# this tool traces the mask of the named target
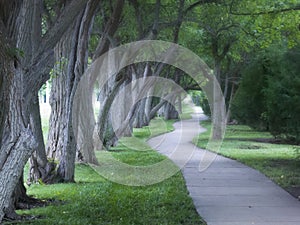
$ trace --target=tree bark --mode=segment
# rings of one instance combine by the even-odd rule
[[[122,77],[119,81],[113,82],[112,87],[107,86],[108,90],[106,92],[101,94],[106,96],[101,104],[101,109],[99,114],[98,119],[97,127],[96,127],[98,135],[100,142],[99,148],[101,149],[104,147],[108,147],[114,144],[114,134],[115,136],[111,122],[110,110],[114,100],[121,86],[125,81],[125,76],[122,76]]]
[[[1,136],[2,142],[0,155],[1,187],[1,193],[5,194],[5,197],[0,196],[1,205],[0,206],[0,222],[4,215],[14,217],[15,203],[22,198],[24,199],[27,197],[23,184],[16,185],[23,174],[22,170],[30,155],[36,145],[36,141],[30,127],[29,112],[29,105],[30,97],[25,94],[27,90],[26,79],[26,71],[21,67],[30,64],[34,46],[29,47],[35,37],[35,33],[34,19],[40,14],[36,3],[32,7],[28,7],[36,2],[29,0],[3,6],[9,8],[11,12],[7,15],[2,15],[1,26],[1,41],[5,46],[1,47],[6,53],[7,59],[0,58],[4,69],[7,73],[4,81],[8,81],[6,89],[9,97],[4,100],[4,104],[9,110],[4,115],[5,124],[2,119],[1,130],[5,129],[5,135]],[[20,49],[27,52],[27,57],[21,58],[21,52],[12,52],[12,49]],[[23,192],[18,192],[18,190],[24,190]],[[33,31],[30,34],[29,30]],[[10,45],[8,49],[5,48]]]
[[[3,107],[0,114],[0,133],[1,137],[0,166],[0,220],[1,222],[7,209],[12,209],[13,199],[13,193],[21,177],[24,166],[34,149],[38,147],[30,126],[30,110],[31,104],[39,89],[47,79],[48,75],[49,67],[52,63],[52,49],[65,31],[78,12],[86,2],[85,0],[73,0],[54,26],[42,40],[41,34],[41,10],[40,6],[41,0],[25,0],[21,1],[0,1],[0,39],[1,55],[0,53],[1,75],[0,94],[5,97],[2,99]],[[23,197],[25,188],[18,186],[20,192]]]
[[[55,169],[55,163],[53,162],[48,161],[45,149],[45,146],[43,137],[43,133],[41,124],[41,120],[39,102],[38,96],[37,95],[31,105],[30,112],[30,121],[33,132],[37,141],[37,147],[34,152],[30,158],[30,165],[27,183],[29,186],[31,183],[35,183],[41,181],[45,183],[48,183],[53,177],[53,173]]]
[[[98,7],[99,1],[94,0],[90,0],[83,11],[74,22],[72,27],[70,29],[60,41],[56,47],[55,52],[55,56],[60,65],[58,76],[54,79],[52,87],[51,108],[52,106],[51,120],[55,120],[57,127],[50,127],[50,130],[48,138],[49,143],[47,149],[49,156],[59,160],[59,164],[57,172],[56,181],[73,182],[74,178],[76,151],[76,141],[72,123],[73,111],[73,103],[74,97],[79,81],[87,66],[88,52],[88,42],[92,23],[94,15]]]
[[[80,101],[75,101],[76,105],[73,105],[73,121],[74,129],[77,145],[77,155],[76,157],[78,161],[83,162],[89,163],[98,164],[95,153],[94,148],[96,147],[94,139],[95,117],[93,107],[93,99],[92,97],[94,93],[94,86],[90,79],[87,80],[85,76],[80,82],[79,86],[77,90],[75,98],[80,98]]]
[[[153,97],[152,96],[153,92],[153,88],[151,88],[148,93],[147,96],[145,107],[145,114],[146,124],[144,125],[148,126],[150,122],[151,118],[152,120],[150,113],[151,113],[151,109]]]
[[[127,77],[127,78],[120,88],[120,90],[118,94],[114,100],[112,107],[110,111],[111,117],[112,126],[114,130],[117,130],[124,121],[126,119],[128,112],[129,112],[133,102],[132,93],[132,83],[130,77],[131,76],[130,71],[126,71]],[[128,124],[127,128],[126,128],[122,134],[122,136],[126,136],[128,137],[132,135],[132,128],[133,130],[132,124]]]
[[[165,120],[176,119],[178,119],[178,111],[176,110],[174,104],[175,106],[174,96],[172,99],[172,102],[168,102],[165,104],[164,111],[164,116]]]
[[[15,71],[10,89],[9,114],[6,121],[6,132],[10,133],[5,139],[1,147],[0,156],[0,210],[0,220],[2,220],[5,212],[11,214],[13,199],[13,193],[18,182],[22,174],[23,169],[32,152],[37,146],[34,136],[30,128],[26,128],[29,124],[29,113],[24,100],[23,93],[24,88],[22,81],[23,73],[19,70]]]
[[[213,126],[212,137],[213,140],[222,140],[222,136],[224,127],[224,122],[222,118],[225,118],[225,114],[224,110],[225,104],[223,96],[219,96],[222,94],[217,90],[221,89],[221,63],[229,51],[230,48],[233,41],[231,40],[230,40],[224,45],[221,53],[219,53],[219,50],[220,46],[219,41],[220,41],[218,36],[212,36],[212,46],[211,44],[212,53],[214,60],[214,71],[215,81],[213,87],[213,109],[211,113],[213,122]]]
[[[125,0],[117,0],[112,14],[108,22],[107,22],[103,32],[103,35],[100,40],[97,47],[95,52],[93,56],[93,60],[95,60],[104,53],[109,50],[110,43],[109,38],[112,37],[113,37],[119,26],[120,21],[123,10]]]
[[[0,108],[0,146],[2,145],[2,141],[4,128],[5,124],[6,116],[8,112],[9,106],[9,96],[8,92],[9,88],[9,76],[11,76],[12,72],[9,64],[13,64],[13,60],[12,58],[8,56],[7,51],[7,46],[3,45],[5,44],[2,35],[0,32],[0,47],[3,51],[0,51],[0,103],[1,107]]]
[[[136,80],[133,79],[132,91],[131,91],[134,103],[137,104],[134,115],[134,127],[136,128],[140,128],[146,125],[147,125],[147,121],[145,111],[146,103],[146,99],[148,98],[145,98],[151,89],[153,89],[150,84],[147,87],[147,79],[151,74],[150,63],[145,63],[147,64],[139,64],[136,73],[135,78]],[[145,93],[145,88],[147,89]]]
[[[75,35],[76,37],[79,27],[78,18],[70,29],[61,40],[55,49],[55,57],[57,62],[59,62],[58,70],[62,69],[54,76],[56,76],[52,81],[52,87],[50,99],[51,111],[49,132],[47,144],[47,153],[48,157],[59,161],[59,167],[54,181],[59,182],[61,181],[74,182],[74,176],[76,149],[75,140],[71,125],[72,107],[72,89],[76,86],[75,82],[74,66],[75,62],[74,57],[76,49],[74,45],[76,42]]]
[[[231,119],[231,108],[234,94],[235,90],[235,85],[233,82],[231,88],[230,97],[228,103],[228,107],[226,117],[226,124],[230,123]]]
[[[116,141],[116,137],[112,132],[112,125],[110,119],[109,110],[113,101],[112,96],[117,94],[117,91],[120,87],[121,83],[117,82],[114,88],[112,83],[111,85],[105,84],[103,90],[100,90],[102,96],[100,99],[100,111],[95,128],[94,137],[94,144],[98,150],[103,149],[103,143],[107,141],[104,140],[105,133],[107,133],[109,137],[106,139],[113,139],[112,144]],[[99,41],[93,56],[93,61],[103,54],[108,51],[112,43],[110,41],[114,35],[118,28],[123,10],[125,0],[117,0],[117,1],[110,17],[104,28],[102,37]],[[107,89],[111,88],[112,95],[110,98]],[[95,84],[94,83],[97,77],[93,77],[91,84]],[[89,99],[92,99],[92,97],[90,94]],[[105,116],[102,119],[100,115]],[[105,79],[100,79],[106,81],[107,79],[103,78]],[[92,121],[86,122],[91,123]],[[89,92],[91,94],[94,92]],[[109,96],[104,96],[107,94]]]

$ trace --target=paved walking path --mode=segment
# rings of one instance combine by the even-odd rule
[[[198,148],[195,148],[194,154],[182,169],[186,184],[198,212],[207,223],[209,225],[300,225],[300,202],[259,172],[236,161],[218,155],[209,168],[203,172],[199,172],[199,163],[205,151]],[[173,150],[176,144],[181,149],[190,151],[195,146],[191,142],[193,137],[204,130],[197,124],[205,117],[199,111],[193,115],[193,119],[175,123],[175,131],[167,134],[150,139],[148,143],[153,147],[163,154],[172,157]],[[175,157],[174,160],[176,164],[181,164],[180,160]],[[184,128],[185,132],[180,135],[180,131]]]

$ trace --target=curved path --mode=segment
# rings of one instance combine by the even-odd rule
[[[300,202],[259,172],[236,161],[218,155],[211,166],[203,172],[199,172],[199,164],[205,151],[196,147],[191,143],[192,139],[204,129],[199,126],[199,120],[206,118],[199,111],[193,115],[193,119],[181,121],[174,124],[175,131],[150,139],[148,142],[150,146],[156,149],[161,153],[168,156],[178,165],[182,167],[182,171],[191,197],[198,212],[208,225],[300,225]],[[193,152],[187,163],[183,165],[180,159],[180,154],[176,157],[172,156],[175,147],[184,151]],[[184,128],[184,133],[179,134]]]

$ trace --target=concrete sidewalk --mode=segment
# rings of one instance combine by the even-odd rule
[[[203,172],[198,172],[199,164],[205,151],[195,147],[191,142],[193,137],[203,130],[199,125],[199,119],[205,118],[199,111],[193,115],[193,119],[174,123],[175,131],[167,134],[150,139],[148,143],[160,152],[172,158],[172,152],[174,140],[181,140],[177,144],[179,149],[188,150],[192,148],[194,151],[192,156],[182,169],[186,184],[198,212],[208,225],[300,225],[300,202],[261,173],[238,162],[218,155],[211,166]],[[179,131],[185,126],[185,132],[178,136]],[[180,159],[175,159],[175,164]]]

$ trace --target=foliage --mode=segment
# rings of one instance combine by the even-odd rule
[[[259,129],[267,129],[267,122],[265,118],[266,112],[265,100],[263,90],[266,85],[266,68],[265,66],[266,60],[260,57],[249,64],[242,72],[242,76],[240,85],[238,90],[236,94],[231,107],[232,111],[232,117],[236,119],[241,123],[247,124],[254,128]]]
[[[300,142],[300,94],[300,47],[298,47],[288,51],[288,52],[274,59],[273,67],[268,78],[268,85],[265,89],[265,95],[269,128],[272,134],[281,136],[287,139],[295,140]]]
[[[189,91],[189,95],[190,95],[192,99],[194,104],[201,107],[205,115],[210,116],[211,114],[209,103],[207,98],[205,94],[201,91]]]
[[[283,10],[286,9],[292,9],[298,6],[298,1],[293,0],[277,1],[279,0],[272,1],[266,0],[254,1],[244,0],[238,1],[226,0],[224,1],[211,1],[211,3],[201,5],[201,7],[196,7],[188,13],[183,24],[180,38],[183,45],[191,49],[204,59],[209,66],[217,71],[216,63],[220,63],[220,79],[219,81],[224,92],[227,106],[229,109],[231,96],[230,90],[235,86],[239,79],[241,69],[249,58],[255,58],[255,54],[260,55],[266,49],[268,49],[275,45],[285,45],[289,48],[296,46],[300,41],[299,23],[295,22],[300,20],[300,10]],[[260,77],[258,82],[248,81],[254,85],[254,89],[263,84]],[[259,115],[253,115],[253,118],[258,118],[265,115],[263,107],[261,112],[255,112]],[[253,74],[260,69],[252,65]],[[266,127],[260,121],[255,127]]]
[[[243,72],[242,80],[238,91],[233,102],[232,110],[233,116],[241,122],[249,125],[255,128],[260,128],[268,129],[273,135],[293,140],[300,141],[300,121],[299,123],[300,108],[299,104],[300,100],[300,67],[298,62],[300,61],[299,46],[289,50],[276,46],[274,46],[263,53],[254,60]]]
[[[252,39],[249,43],[252,48],[258,47],[259,48],[265,49],[276,43],[279,43],[283,41],[286,41],[289,47],[295,46],[300,37],[299,28],[298,29],[299,23],[294,21],[299,21],[300,16],[299,9],[299,1],[295,0],[276,0],[272,1],[266,0],[259,0],[254,1],[246,0],[242,0],[240,1],[234,1],[235,4],[231,4],[231,13],[241,19],[248,18],[249,22],[248,24],[248,28],[245,30],[249,37],[252,37]],[[292,10],[296,8],[299,10]]]

